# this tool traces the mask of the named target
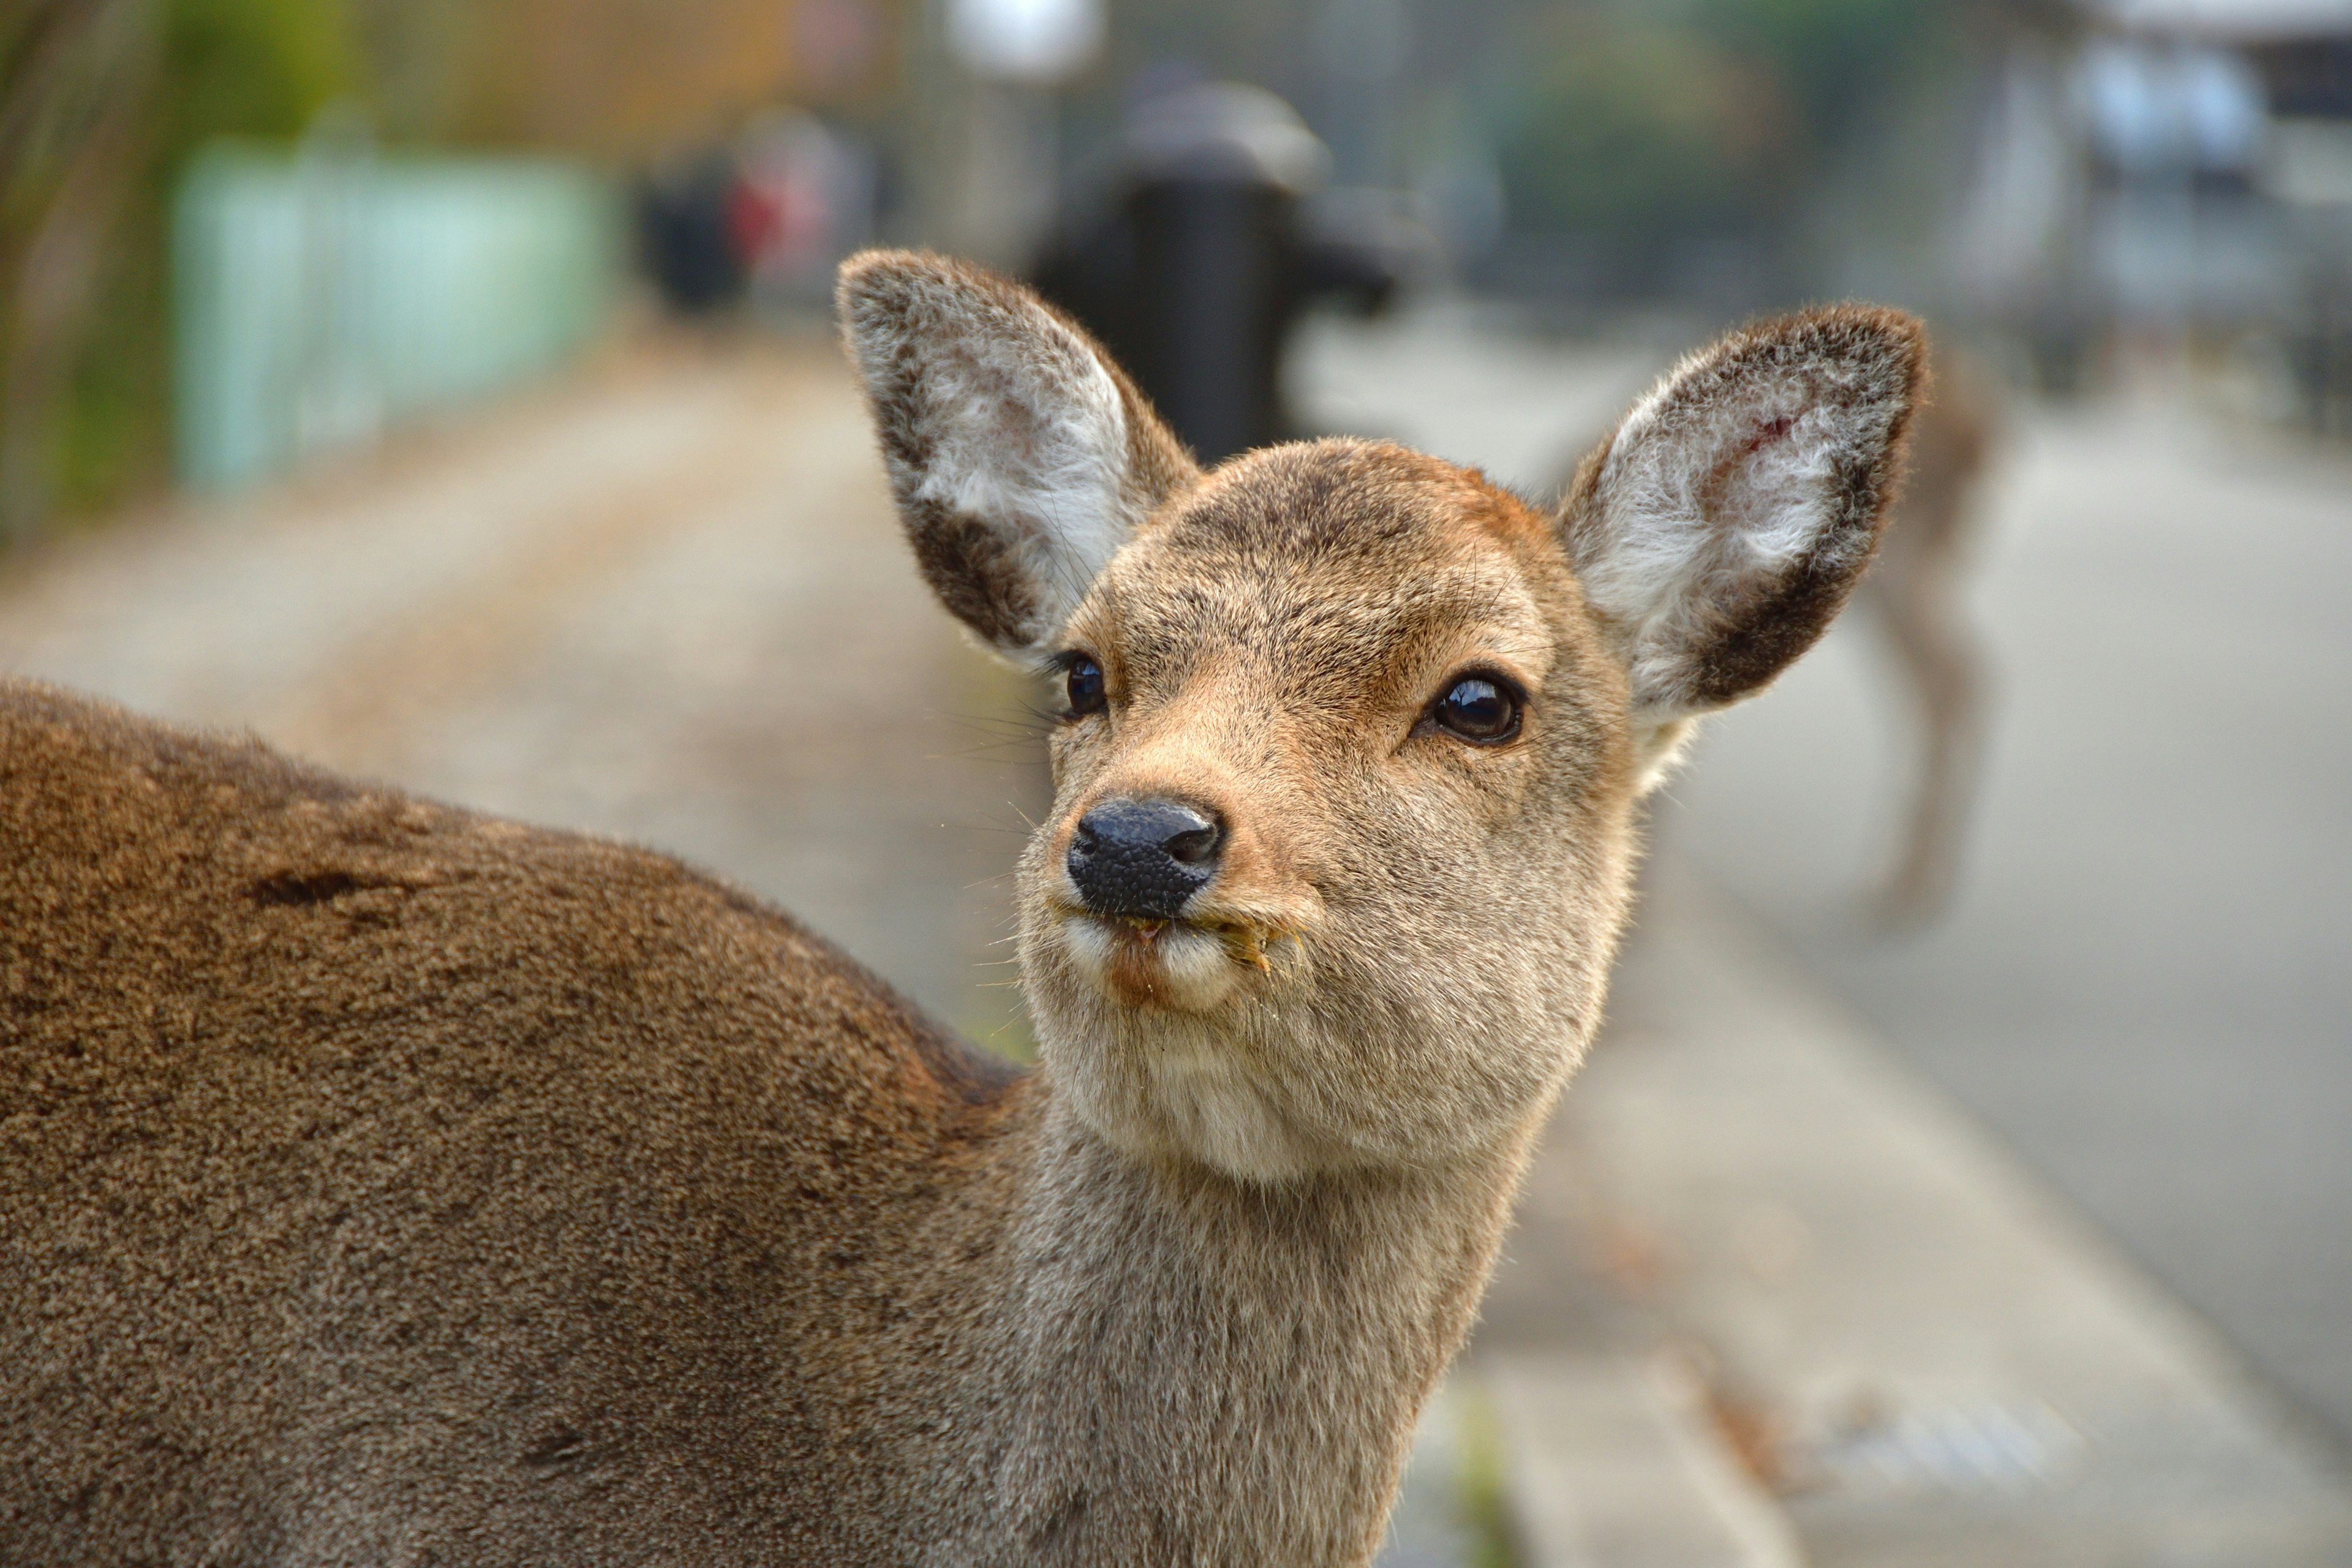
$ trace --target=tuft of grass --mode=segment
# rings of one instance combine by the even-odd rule
[[[1457,1402],[1457,1437],[1460,1468],[1457,1498],[1461,1522],[1468,1540],[1471,1568],[1524,1568],[1525,1560],[1509,1502],[1507,1478],[1508,1458],[1499,1419],[1484,1392],[1474,1383],[1465,1384]]]

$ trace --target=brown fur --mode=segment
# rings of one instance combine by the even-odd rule
[[[1054,741],[1058,800],[1022,864],[1023,954],[1043,1065],[1015,1079],[941,1036],[834,951],[740,895],[658,856],[447,809],[284,763],[253,742],[191,737],[47,689],[0,685],[0,1552],[10,1562],[1361,1564],[1372,1554],[1419,1409],[1463,1341],[1530,1142],[1597,1022],[1634,857],[1632,818],[1664,710],[1572,566],[1568,529],[1468,472],[1390,446],[1327,441],[1247,455],[1202,476],[1084,339],[1002,281],[922,256],[870,256],[845,277],[845,316],[927,574],[984,635],[1101,661],[1103,711],[1072,718]],[[1781,379],[1730,375],[1703,441],[1643,447],[1654,478],[1725,469],[1726,496],[1769,495],[1759,517],[1793,537],[1848,524],[1816,468],[1741,469],[1740,443],[1891,443],[1904,408],[1824,407],[1813,390],[1901,337],[1832,343]],[[1230,837],[1213,881],[1149,932],[1087,913],[1063,873],[1072,826],[1115,793],[1174,795],[1213,809]],[[1738,500],[1611,521],[1606,495],[1588,498],[1577,554],[1638,605],[1645,560],[1677,625],[1713,623],[1692,593],[1767,602]],[[1465,668],[1517,681],[1528,697],[1521,731],[1503,744],[1442,733],[1432,703]],[[1706,682],[1647,642],[1668,683]]]
[[[11,1563],[635,1561],[649,1542],[697,1540],[707,1562],[889,1558],[879,1520],[908,1506],[874,1461],[929,1421],[952,1324],[918,1309],[944,1293],[940,1271],[996,1243],[1003,1223],[965,1224],[1011,1143],[1034,1138],[1034,1098],[789,920],[656,855],[411,801],[291,765],[254,743],[187,736],[52,689],[0,686],[0,1557]],[[779,1476],[826,1475],[779,1510]]]

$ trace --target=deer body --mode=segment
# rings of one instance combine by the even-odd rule
[[[1439,1176],[1245,1200],[1214,1179],[1133,1167],[1055,1114],[1049,1097],[935,1031],[852,964],[786,920],[657,856],[359,790],[242,743],[196,740],[56,692],[17,685],[0,699],[0,925],[9,939],[5,1170],[0,1536],[9,1563],[165,1560],[249,1562],[621,1561],[689,1541],[697,1562],[872,1562],[1029,1560],[1023,1540],[1066,1541],[1070,1561],[1103,1561],[1101,1513],[1140,1540],[1202,1538],[1233,1553],[1345,1559],[1367,1527],[1355,1500],[1383,1487],[1400,1427],[1461,1331],[1501,1219],[1502,1172],[1459,1189]],[[1185,1473],[1203,1436],[1239,1418],[1303,1435],[1202,1476]],[[1287,1496],[1286,1537],[1217,1517],[1265,1495]],[[1438,1299],[1387,1312],[1394,1269],[1449,1280]]]
[[[1595,1025],[1632,867],[1633,803],[1693,714],[1753,688],[1816,635],[1867,555],[1917,365],[1906,324],[1864,311],[1785,323],[1687,368],[1636,411],[1558,520],[1437,460],[1361,442],[1273,448],[1202,475],[1085,338],[1010,285],[930,258],[885,254],[852,266],[844,308],[918,560],[952,610],[1008,651],[1052,656],[1072,709],[1055,738],[1057,806],[1023,858],[1023,959],[1045,1059],[1023,1076],[969,1053],[787,918],[654,853],[492,820],[307,771],[247,742],[193,737],[44,687],[0,686],[0,1557],[11,1563],[1362,1563],[1375,1548],[1418,1407],[1468,1329],[1529,1142]],[[1780,530],[1763,548],[1735,535],[1750,515]]]
[[[1968,615],[1967,596],[1980,530],[1979,497],[1999,441],[2000,408],[1982,370],[1954,375],[1948,362],[1938,377],[1936,397],[1913,422],[1908,443],[1909,470],[1903,495],[1888,518],[1884,546],[1860,595],[1884,634],[1896,675],[1907,686],[1919,727],[1916,773],[1897,856],[1874,901],[1883,923],[1896,928],[1925,924],[1950,904],[1964,835],[1980,771],[1988,681],[1981,641]]]

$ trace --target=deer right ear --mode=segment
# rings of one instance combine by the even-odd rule
[[[837,300],[846,343],[864,381],[898,510],[924,576],[949,608],[989,642],[1008,652],[1042,651],[1054,638],[1103,565],[1151,510],[1198,477],[1198,468],[1128,380],[1086,334],[1021,286],[981,269],[928,253],[872,250],[852,258],[841,268]]]
[[[1896,311],[1848,305],[1751,325],[1684,362],[1629,413],[1614,435],[1585,462],[1563,510],[1564,539],[1586,595],[1629,669],[1637,740],[1653,779],[1688,727],[1684,721],[1759,690],[1821,636],[1868,564],[1899,469],[1902,436],[1923,385],[1925,352],[1919,322]]]

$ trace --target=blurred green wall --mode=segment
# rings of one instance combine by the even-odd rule
[[[540,159],[383,157],[321,135],[295,154],[224,146],[196,160],[177,195],[173,233],[176,461],[182,479],[212,487],[261,478],[310,453],[362,439],[398,417],[475,397],[561,363],[603,326],[620,281],[625,245],[621,198],[607,181],[570,164]]]

